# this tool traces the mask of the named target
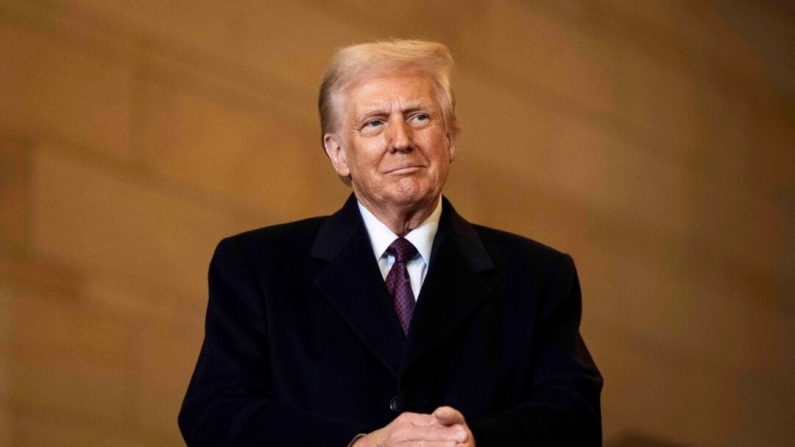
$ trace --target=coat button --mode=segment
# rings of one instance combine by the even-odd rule
[[[401,400],[399,396],[395,396],[390,400],[389,404],[389,408],[392,412],[396,413],[400,413],[402,408],[401,404]]]

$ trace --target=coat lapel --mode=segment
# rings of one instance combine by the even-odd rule
[[[331,303],[364,344],[388,369],[397,378],[425,355],[442,345],[460,329],[487,298],[499,276],[496,267],[474,228],[456,213],[445,198],[443,212],[434,243],[431,262],[413,317],[408,337],[404,336],[376,262],[372,254],[372,248],[355,200],[352,194],[342,209],[332,216],[321,226],[310,253],[312,257],[326,262],[315,279],[315,285]]]
[[[405,353],[401,369],[403,373],[424,356],[447,341],[451,337],[465,324],[489,294],[498,278],[496,267],[474,228],[456,213],[449,202],[445,199],[442,217],[434,243],[433,253],[427,276],[416,306],[406,344]]]
[[[316,277],[315,284],[365,345],[390,371],[394,376],[398,377],[405,339],[380,272],[372,253],[372,248],[358,209],[356,199],[351,195],[342,209],[331,217],[321,226],[310,253],[313,258],[321,259],[327,262]]]

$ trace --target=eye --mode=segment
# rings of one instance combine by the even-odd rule
[[[367,121],[363,124],[363,128],[376,128],[384,124],[383,120],[379,119],[372,119]]]
[[[382,118],[371,117],[362,121],[360,125],[359,131],[361,135],[366,136],[374,136],[380,134],[385,125],[386,120]]]
[[[409,121],[413,126],[418,127],[424,126],[431,121],[431,115],[425,112],[421,112],[412,115],[409,117]]]

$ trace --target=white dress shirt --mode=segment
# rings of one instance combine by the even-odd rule
[[[407,233],[404,237],[413,244],[419,254],[409,261],[406,267],[409,274],[413,293],[416,301],[418,297],[428,269],[433,241],[437,231],[442,209],[441,198],[432,213],[416,228]],[[372,248],[384,280],[395,261],[395,257],[386,251],[393,241],[399,237],[370,212],[362,203],[358,202],[359,209],[369,236]]]

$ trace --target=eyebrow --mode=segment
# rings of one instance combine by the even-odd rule
[[[369,116],[378,115],[384,115],[388,114],[390,106],[386,104],[373,103],[365,106],[356,116],[357,120],[359,120]],[[431,110],[433,106],[421,101],[413,101],[405,104],[401,111],[402,113],[426,109]]]

